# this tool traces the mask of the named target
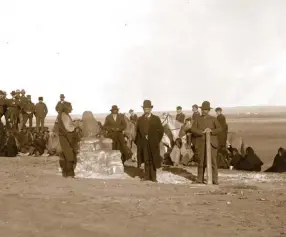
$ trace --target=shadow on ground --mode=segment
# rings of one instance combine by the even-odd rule
[[[180,176],[192,181],[195,181],[197,177],[185,169],[184,168],[176,167],[166,166],[162,168],[162,171],[166,171],[172,173],[172,174]]]
[[[139,177],[139,178],[143,178],[144,176],[143,170],[139,168],[132,166],[126,166],[125,164],[124,168],[124,172],[129,176],[132,178]]]

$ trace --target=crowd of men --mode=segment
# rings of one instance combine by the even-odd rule
[[[43,100],[43,97],[39,97],[36,104],[33,103],[30,95],[26,95],[25,90],[17,90],[11,92],[11,98],[7,98],[7,94],[3,91],[0,91],[0,156],[15,157],[19,152],[30,155],[42,155],[46,149],[49,136],[49,130],[45,126],[45,119],[48,113],[47,107]],[[217,118],[209,114],[212,109],[208,101],[204,101],[200,107],[196,104],[192,106],[193,113],[192,116],[187,118],[183,112],[181,106],[177,106],[177,111],[176,120],[182,124],[191,123],[191,127],[186,129],[187,145],[189,144],[194,154],[193,158],[198,164],[198,174],[197,183],[203,183],[206,165],[206,138],[205,133],[210,132],[211,136],[211,148],[213,183],[218,185],[218,168],[222,168],[218,158],[220,154],[224,154],[230,151],[233,156],[228,165],[230,165],[239,170],[260,171],[263,164],[252,148],[248,147],[245,154],[239,154],[238,150],[231,147],[227,147],[227,142],[228,126],[224,115],[221,108],[216,108]],[[133,110],[129,110],[130,116],[130,121],[136,125],[136,134],[135,143],[137,146],[137,162],[139,168],[144,162],[145,174],[142,180],[150,180],[156,182],[156,170],[162,166],[162,159],[159,146],[165,132],[160,118],[152,113],[153,106],[151,100],[145,100],[142,107],[144,112],[142,116],[138,117]],[[71,124],[71,118],[69,114],[72,112],[72,106],[70,102],[65,101],[65,96],[61,93],[60,100],[54,109],[59,113],[56,122],[58,125],[58,133],[62,151],[60,157],[60,164],[64,177],[74,177],[74,172],[79,139],[79,133]],[[113,105],[110,114],[106,117],[103,127],[105,136],[113,140],[113,150],[121,150],[123,163],[132,157],[132,153],[126,142],[124,135],[124,131],[127,125],[123,114],[119,113],[119,109],[117,105]],[[181,142],[176,142],[172,145],[171,150],[176,146],[181,146]],[[281,157],[285,158],[279,150],[276,161]],[[33,127],[33,118],[36,117],[36,127]],[[5,119],[5,126],[1,121]]]
[[[33,103],[31,95],[27,95],[24,89],[20,90],[11,91],[10,98],[4,90],[0,90],[0,156],[15,157],[19,152],[28,155],[34,155],[38,156],[43,154],[46,149],[50,131],[45,125],[45,120],[48,113],[48,108],[44,102],[43,97],[39,97],[37,103]],[[56,105],[56,109],[58,112],[60,103],[65,103],[65,97],[62,93],[60,96],[60,102]],[[36,121],[35,127],[33,121],[34,117]],[[68,106],[72,106],[69,102]]]

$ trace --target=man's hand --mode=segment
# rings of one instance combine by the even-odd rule
[[[209,128],[206,128],[203,132],[204,133],[210,132],[213,131]]]
[[[146,135],[146,139],[148,140],[148,135]]]

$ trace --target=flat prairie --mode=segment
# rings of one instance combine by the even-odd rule
[[[79,178],[75,179],[64,179],[59,175],[57,157],[28,157],[6,158],[2,157],[0,168],[0,236],[7,237],[30,237],[34,236],[49,237],[110,237],[147,237],[151,236],[178,237],[190,236],[199,237],[217,236],[224,237],[236,236],[253,237],[271,237],[286,236],[286,195],[285,191],[286,176],[282,174],[249,173],[224,170],[220,170],[219,174],[220,186],[212,186],[192,184],[192,178],[196,173],[196,168],[160,170],[159,174],[174,173],[185,178],[186,182],[178,184],[170,183],[158,183],[140,182],[138,178],[134,178],[118,180],[88,179]],[[264,163],[263,170],[270,166],[279,147],[286,147],[286,118],[276,116],[228,116],[229,131],[238,133],[249,147],[251,145]],[[47,122],[48,126],[53,126],[54,118],[50,117]],[[97,120],[102,121],[103,117],[98,115]]]

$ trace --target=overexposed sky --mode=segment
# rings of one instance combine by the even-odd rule
[[[1,88],[9,92],[14,89],[26,89],[36,102],[37,96],[43,96],[52,115],[56,112],[54,108],[60,93],[64,93],[68,101],[72,102],[75,113],[81,113],[86,110],[91,110],[95,113],[108,112],[112,104],[117,104],[123,113],[131,108],[141,112],[141,105],[144,99],[152,100],[155,110],[172,110],[179,104],[185,109],[190,109],[193,103],[199,104],[204,100],[209,100],[213,106],[264,105],[286,105],[285,91],[286,87],[286,0],[280,0],[145,0],[48,0],[0,0],[0,68]]]

